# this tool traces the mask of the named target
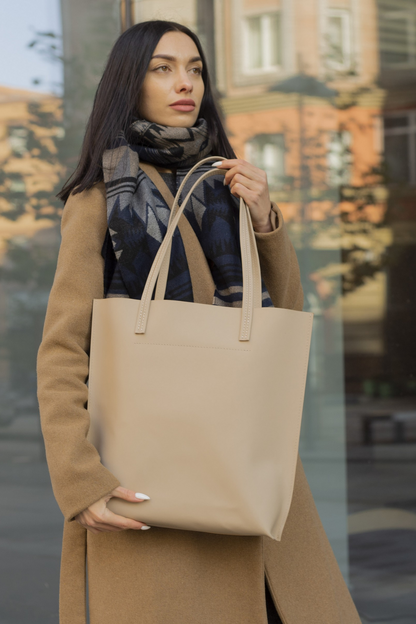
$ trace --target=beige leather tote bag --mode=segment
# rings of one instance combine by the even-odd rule
[[[191,173],[208,161],[223,160],[222,156],[211,156],[202,160],[190,170],[180,186],[171,211],[169,226],[149,273],[141,300],[114,298],[94,300],[91,344],[88,407],[92,423],[87,437],[98,449],[103,464],[129,489],[146,493],[151,499],[138,505],[113,497],[107,504],[113,512],[156,526],[221,534],[266,536],[280,541],[290,506],[293,491],[313,319],[313,313],[280,308],[262,307],[260,263],[248,205],[240,198],[240,238],[243,274],[243,300],[240,308],[164,299],[170,258],[172,234],[195,187],[206,178],[226,172],[215,168],[202,174],[178,208],[178,201],[182,190]],[[157,281],[155,299],[151,298]]]

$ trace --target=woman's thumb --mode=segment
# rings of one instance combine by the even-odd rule
[[[145,494],[139,492],[135,492],[124,487],[118,486],[111,493],[111,497],[116,497],[132,502],[138,502],[146,500],[150,500],[150,497]]]

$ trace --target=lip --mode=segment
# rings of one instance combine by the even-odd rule
[[[181,99],[171,104],[170,107],[175,109],[176,110],[187,112],[193,111],[195,108],[195,102],[191,99]]]

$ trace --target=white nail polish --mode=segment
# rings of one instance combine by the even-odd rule
[[[135,497],[139,499],[150,500],[150,497],[144,494],[140,493],[135,493]]]
[[[217,161],[213,163],[212,166],[212,167],[216,167],[214,166],[218,167],[223,161]]]
[[[147,530],[151,528],[150,526],[144,525],[141,527],[141,530]]]

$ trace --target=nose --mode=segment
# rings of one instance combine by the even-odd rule
[[[179,92],[185,91],[186,92],[191,92],[193,88],[193,85],[185,68],[180,68],[176,84],[176,91]]]

